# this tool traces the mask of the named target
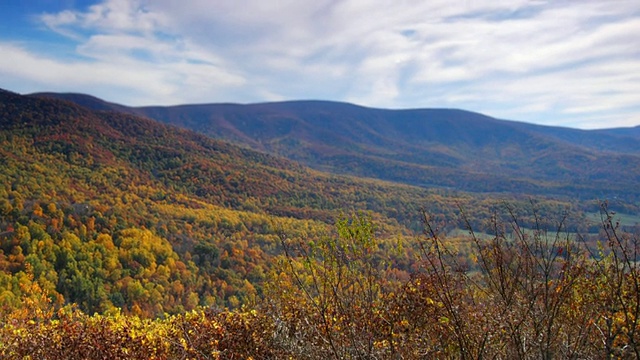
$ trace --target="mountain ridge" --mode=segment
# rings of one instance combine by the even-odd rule
[[[111,102],[89,94],[70,92],[34,92],[36,93],[23,94],[24,96],[47,97],[70,101],[95,110],[108,110],[131,111],[137,114],[144,113],[141,109],[157,109],[178,108],[199,107],[201,108],[215,106],[228,107],[261,107],[275,105],[288,105],[333,104],[339,106],[344,106],[353,108],[392,112],[406,112],[431,110],[438,111],[450,111],[476,115],[488,119],[492,119],[501,122],[520,124],[538,128],[561,129],[565,129],[571,131],[596,132],[608,132],[623,136],[635,136],[637,132],[640,132],[640,125],[633,126],[612,128],[582,129],[563,126],[544,125],[514,120],[497,118],[474,111],[456,108],[389,108],[365,106],[342,101],[310,99],[292,100],[287,100],[267,102],[243,103],[227,102],[215,103],[217,102],[190,103],[171,105],[154,105],[132,106]],[[9,90],[0,88],[1,91],[18,94]],[[632,134],[624,134],[629,131]]]
[[[482,114],[456,109],[410,109],[398,110],[370,108],[347,103],[307,100],[251,104],[201,104],[169,106],[127,107],[80,94],[47,94],[30,94],[34,97],[56,97],[98,110],[127,112],[191,130],[256,150],[282,156],[323,171],[401,182],[412,185],[454,188],[465,191],[492,192],[554,193],[565,196],[602,197],[613,194],[620,195],[638,186],[640,177],[640,143],[632,131],[627,135],[621,129],[598,130],[583,130],[545,126],[497,119]],[[627,169],[622,175],[619,169]]]
[[[168,186],[219,206],[255,210],[301,218],[320,218],[328,222],[334,217],[343,204],[341,197],[346,188],[357,186],[360,182],[367,181],[375,196],[359,190],[359,196],[348,196],[358,202],[366,203],[369,210],[386,205],[374,198],[389,191],[391,185],[411,195],[416,202],[427,193],[424,189],[404,189],[404,185],[374,183],[364,180],[319,173],[288,159],[238,146],[189,130],[161,123],[155,120],[118,112],[95,111],[68,101],[24,96],[18,94],[0,92],[0,145],[0,151],[6,152],[7,158],[0,159],[0,163],[10,160],[13,165],[7,165],[7,170],[19,164],[29,166],[28,158],[14,155],[11,150],[15,146],[23,151],[51,157],[49,167],[56,165],[81,167],[88,177],[98,174],[106,167],[115,166],[128,175],[116,181],[121,185],[148,184],[161,189]],[[67,184],[57,191],[58,195],[66,193],[78,181],[70,177]],[[83,203],[83,197],[69,197],[62,200],[71,203]],[[94,191],[85,190],[88,198],[104,196]],[[29,179],[15,179],[13,187]],[[396,211],[404,206],[399,197],[396,207]],[[324,189],[334,194],[320,196]],[[60,176],[70,176],[61,170]],[[407,205],[416,208],[416,203]],[[264,204],[256,207],[255,202]]]

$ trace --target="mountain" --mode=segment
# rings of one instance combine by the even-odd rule
[[[125,106],[105,101],[96,97],[87,94],[71,93],[65,93],[41,92],[33,95],[44,98],[61,99],[69,101],[89,109],[98,110],[108,110],[126,113],[133,113],[132,108]]]
[[[310,241],[327,235],[329,225],[344,212],[367,210],[379,221],[382,229],[398,235],[407,231],[406,225],[414,223],[420,207],[427,203],[436,213],[451,212],[454,204],[438,205],[433,199],[439,196],[423,189],[319,173],[286,159],[243,148],[190,131],[120,112],[92,110],[67,101],[24,96],[0,90],[0,294],[0,310],[20,306],[24,290],[35,283],[56,302],[76,304],[89,313],[110,311],[117,307],[128,313],[149,316],[184,312],[198,305],[235,307],[260,295],[266,275],[279,263],[274,259],[281,251],[279,235],[285,233],[289,238]]]
[[[231,144],[202,134],[124,112],[89,96],[74,96],[75,101],[108,110],[93,110],[69,101],[40,96],[25,96],[0,90],[0,295],[0,310],[21,306],[25,289],[34,284],[60,304],[74,303],[89,313],[121,310],[143,316],[154,316],[194,309],[197,305],[238,307],[261,296],[266,275],[276,270],[284,236],[291,241],[312,242],[329,236],[332,224],[346,214],[362,211],[376,221],[376,236],[380,236],[380,251],[389,251],[398,270],[407,271],[416,257],[411,236],[421,229],[420,212],[423,208],[439,221],[443,232],[463,227],[455,215],[462,207],[470,224],[482,230],[485,217],[506,202],[524,210],[529,202],[527,197],[477,195],[325,173],[313,170],[288,159]],[[548,214],[559,214],[569,207],[579,208],[569,226],[580,226],[581,210],[589,210],[589,204],[536,197],[537,205]],[[271,129],[266,121],[264,132],[243,128],[246,133],[257,135],[286,130]],[[349,149],[332,137],[330,150],[338,152]],[[534,226],[535,217],[522,213],[523,225]],[[323,140],[309,129],[308,139]],[[410,239],[398,250],[400,237]],[[358,141],[369,141],[362,135]]]
[[[406,207],[416,209],[428,192],[422,189],[351,178],[333,176],[308,169],[293,161],[238,146],[191,131],[163,124],[151,119],[114,111],[95,111],[68,101],[0,92],[0,131],[7,146],[2,148],[5,169],[35,164],[50,175],[65,178],[62,188],[54,188],[52,183],[38,183],[40,193],[53,192],[61,200],[71,203],[82,202],[86,199],[105,199],[109,196],[117,197],[121,187],[147,186],[159,193],[175,192],[220,206],[224,206],[238,210],[248,210],[330,221],[340,209],[364,202],[369,210],[386,211],[390,201],[394,203],[394,213]],[[73,98],[104,109],[95,98],[84,96]],[[28,179],[7,179],[7,183],[17,187]],[[395,193],[396,199],[375,200],[387,193]],[[355,187],[363,189],[349,195],[349,201],[342,194]],[[86,181],[85,176],[103,179]],[[94,181],[104,184],[93,189]]]
[[[252,302],[263,294],[265,280],[280,266],[284,240],[309,244],[332,235],[331,225],[346,215],[362,211],[375,222],[380,252],[390,254],[392,266],[405,277],[417,258],[414,234],[422,230],[421,209],[425,210],[443,233],[455,233],[468,224],[479,231],[487,231],[487,220],[504,209],[505,204],[515,211],[522,227],[535,228],[539,220],[530,209],[540,210],[550,219],[559,218],[569,207],[574,210],[565,225],[573,231],[594,231],[584,214],[598,208],[593,202],[582,202],[578,199],[506,194],[475,194],[325,173],[306,167],[288,159],[232,144],[199,133],[131,114],[134,110],[122,112],[91,97],[75,96],[75,100],[109,109],[96,111],[69,101],[40,96],[25,96],[0,90],[0,295],[0,310],[20,306],[24,298],[23,290],[37,285],[37,294],[45,293],[60,304],[75,303],[88,313],[113,311],[117,309],[142,316],[154,316],[194,309],[197,305],[235,307]],[[248,111],[245,122],[235,123],[236,135],[259,138],[304,134],[310,145],[325,144],[327,154],[350,153],[354,165],[363,165],[356,144],[365,144],[379,153],[371,161],[389,162],[382,150],[393,145],[406,151],[407,144],[386,134],[405,131],[401,122],[376,129],[378,136],[361,134],[374,128],[357,118],[365,109],[345,104],[332,104],[361,127],[358,131],[351,130],[353,124],[343,123],[341,130],[356,138],[350,143],[330,129],[320,134],[319,120],[297,118],[296,125],[277,127],[262,118],[263,130],[249,124],[254,108],[235,105],[220,105],[233,113]],[[479,182],[477,174],[463,169],[464,159],[453,156],[428,167],[432,182],[444,179],[457,187],[462,179]],[[477,119],[454,128],[442,127],[438,136],[452,138],[466,126],[481,126],[489,131],[502,122],[477,115]],[[465,137],[452,142],[452,150],[496,139]],[[278,111],[279,115],[292,106],[303,112],[305,103],[284,103]],[[417,150],[424,135],[413,135]],[[461,122],[471,115],[463,112],[452,112],[460,117]],[[630,215],[638,208],[615,208]],[[527,178],[513,188],[534,184]],[[482,181],[502,184],[487,175]],[[466,217],[463,221],[458,215],[462,208]]]
[[[600,131],[602,132],[619,136],[623,136],[627,137],[630,136],[637,138],[635,139],[640,139],[640,126],[635,126],[637,127],[623,128],[619,128],[605,129]]]
[[[565,198],[449,191],[319,172],[293,161],[131,114],[136,111],[79,95],[76,100],[104,108],[96,111],[66,100],[21,95],[0,90],[0,318],[0,352],[3,358],[277,358],[376,357],[383,358],[455,357],[462,353],[508,356],[522,352],[513,339],[550,338],[540,354],[570,353],[589,358],[611,353],[626,353],[638,319],[635,257],[638,236],[618,221],[638,220],[635,204],[616,214],[603,205],[603,222],[593,227],[583,212],[594,213],[594,204]],[[276,127],[266,119],[260,131],[241,122],[228,127],[248,139],[303,134],[311,145],[325,144],[327,153],[350,153],[358,165],[368,149],[380,152],[370,160],[391,161],[383,150],[408,149],[392,132],[404,133],[420,149],[437,140],[424,141],[425,134],[410,134],[402,125],[421,129],[424,121],[387,123],[383,117],[368,123],[358,120],[364,109],[345,104],[328,104],[339,108],[361,128],[335,120],[322,137],[320,122],[297,115],[295,125]],[[456,151],[494,146],[517,134],[501,121],[459,111],[433,110],[428,115],[443,122],[431,139],[450,139],[449,157],[431,166],[436,182],[449,167],[464,177],[468,160]],[[584,133],[585,146],[569,142],[576,132],[542,134],[534,141],[571,149],[577,156],[592,151],[594,158],[627,156],[631,159],[618,176],[631,176],[636,166],[633,152],[591,150]],[[613,350],[603,342],[600,328],[609,326],[609,319],[616,319],[617,335],[612,338]],[[539,330],[540,318],[554,320],[551,337]],[[480,137],[465,131],[469,126],[487,132]],[[524,135],[521,148],[536,152]],[[307,103],[298,113],[319,104]],[[566,338],[579,340],[568,347]],[[513,317],[516,326],[504,326]],[[504,301],[506,295],[520,301]]]
[[[121,111],[144,116],[253,149],[283,156],[314,168],[344,174],[388,180],[426,187],[452,188],[465,191],[543,194],[584,198],[601,198],[622,197],[633,203],[640,194],[640,144],[635,129],[583,130],[535,125],[495,119],[481,114],[456,109],[432,109],[390,110],[369,108],[343,103],[320,101],[295,101],[246,105],[232,104],[209,104],[162,107],[125,107],[77,94],[48,94],[31,95],[61,98],[96,109]]]

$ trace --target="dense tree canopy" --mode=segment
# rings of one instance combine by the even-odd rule
[[[0,353],[5,358],[203,358],[318,358],[478,357],[521,358],[635,356],[638,347],[637,233],[605,207],[600,223],[589,220],[587,213],[599,213],[598,201],[521,196],[478,195],[442,189],[426,189],[371,180],[327,175],[287,161],[128,115],[91,111],[69,103],[1,93],[0,108],[0,312],[4,320],[0,330]],[[636,205],[617,202],[610,205],[633,222]]]

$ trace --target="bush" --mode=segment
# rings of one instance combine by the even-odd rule
[[[371,217],[361,214],[338,219],[335,234],[315,243],[280,236],[284,254],[266,289],[266,295],[254,309],[244,308],[234,311],[196,310],[186,313],[151,320],[115,313],[89,316],[71,306],[59,308],[37,284],[26,277],[22,286],[22,307],[5,311],[0,332],[0,357],[8,359],[291,359],[337,359],[494,358],[527,359],[640,358],[640,283],[638,261],[640,238],[635,234],[621,231],[610,212],[602,206],[602,228],[596,248],[589,239],[567,233],[564,218],[553,225],[535,214],[536,229],[523,229],[513,211],[509,212],[511,220],[504,222],[495,217],[489,221],[493,233],[490,238],[479,237],[470,229],[469,241],[473,248],[472,259],[461,264],[456,248],[439,233],[440,226],[423,212],[424,234],[416,243],[420,258],[410,279],[399,277],[389,258],[389,249],[381,249]]]

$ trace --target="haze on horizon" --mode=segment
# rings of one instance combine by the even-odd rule
[[[258,0],[187,1],[153,0],[39,0],[35,1],[4,1],[0,7],[0,88],[23,93],[46,91],[87,93],[109,101],[130,105],[169,105],[189,103],[237,102],[242,103],[305,99],[345,101],[376,108],[460,108],[500,118],[548,125],[581,128],[608,128],[640,125],[640,20],[640,4],[637,0],[603,1],[546,1],[542,0],[468,1],[453,3],[446,1],[289,0],[275,3]]]

